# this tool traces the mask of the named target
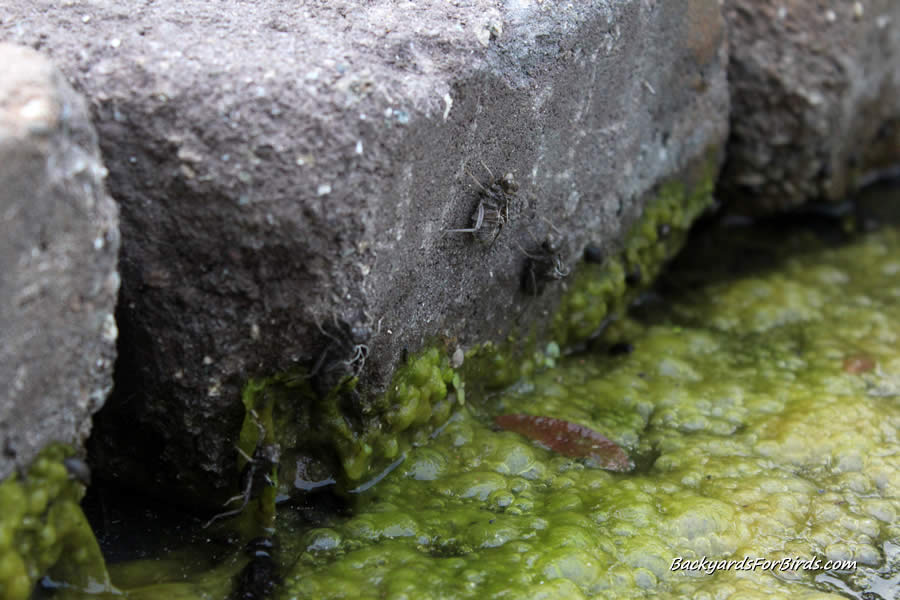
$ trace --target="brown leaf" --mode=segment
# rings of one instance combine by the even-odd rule
[[[521,414],[509,414],[495,417],[494,422],[503,429],[518,433],[538,442],[563,455],[574,458],[587,458],[589,464],[607,470],[624,472],[633,469],[634,465],[622,448],[599,433],[587,427],[555,418]]]
[[[853,374],[857,374],[867,372],[872,370],[875,368],[876,364],[875,360],[864,354],[857,354],[845,358],[843,362],[843,370],[848,373]]]

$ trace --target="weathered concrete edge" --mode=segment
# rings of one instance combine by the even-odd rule
[[[523,51],[534,60],[541,54],[498,46],[488,52],[487,60],[450,85],[455,100],[446,120],[441,113],[410,107],[403,128],[394,124],[388,153],[374,169],[392,173],[378,193],[399,201],[373,206],[367,197],[331,185],[328,195],[347,194],[338,206],[360,206],[359,215],[346,215],[362,235],[346,241],[340,251],[342,276],[314,292],[312,320],[327,324],[331,319],[368,328],[377,339],[365,339],[370,350],[362,394],[369,399],[383,391],[402,355],[423,347],[434,335],[458,339],[463,346],[506,337],[512,323],[550,315],[561,291],[553,291],[540,298],[523,297],[520,288],[523,246],[528,247],[554,229],[574,232],[563,240],[567,262],[571,265],[589,241],[611,250],[618,244],[615,229],[636,219],[641,210],[639,199],[662,177],[676,173],[690,157],[703,153],[711,140],[724,140],[727,129],[727,92],[724,79],[724,40],[713,37],[707,47],[689,48],[699,66],[694,74],[673,71],[663,73],[670,79],[659,80],[658,61],[669,58],[667,46],[651,57],[634,47],[630,65],[619,70],[621,80],[609,84],[613,97],[591,98],[581,112],[604,115],[611,128],[608,136],[621,135],[635,153],[600,165],[584,152],[574,164],[564,149],[571,143],[551,127],[546,131],[554,140],[528,140],[535,116],[534,91],[521,96],[525,87],[497,74],[503,64]],[[443,229],[467,224],[477,192],[469,177],[469,170],[483,175],[482,161],[496,176],[506,171],[530,178],[522,184],[533,211],[518,230],[506,228],[503,241],[489,251],[467,236],[445,236]],[[219,364],[205,365],[211,393],[236,398],[248,375],[264,375],[316,361],[316,354],[289,352],[264,368],[250,367],[239,357],[217,375]],[[418,256],[414,272],[427,275],[410,284],[382,258],[396,253]],[[609,23],[599,18],[577,30],[567,44],[591,46]],[[563,93],[542,100],[541,111],[565,118],[572,113],[569,98]],[[558,77],[579,79],[590,66],[589,54],[562,65]],[[381,317],[399,309],[430,325],[404,329]],[[460,303],[439,294],[449,281],[460,289],[478,290],[475,301]],[[577,207],[578,197],[600,203],[603,208],[591,217],[594,227],[585,227],[584,210]],[[558,176],[563,172],[573,173],[583,181],[561,198]],[[386,289],[365,272],[400,279],[404,284]],[[654,131],[647,125],[665,108],[668,131]],[[657,98],[655,89],[685,88],[679,100]],[[633,103],[645,109],[622,115],[610,109]],[[576,207],[557,217],[559,205],[576,198]],[[311,346],[321,352],[332,342],[313,332],[320,340]],[[192,449],[175,447],[162,450],[180,458]],[[504,298],[486,308],[476,298]],[[433,212],[435,206],[454,210],[444,218]],[[421,202],[424,189],[436,192],[428,203]],[[399,109],[389,106],[383,112],[396,120]],[[632,6],[631,19],[649,18]],[[657,14],[654,27],[664,27],[664,19]],[[382,114],[382,109],[366,107],[367,114]],[[509,29],[509,39],[518,40],[515,28]],[[311,205],[321,204],[322,199],[309,199]],[[348,360],[349,356],[331,357],[336,361]],[[269,343],[264,332],[258,343]],[[373,250],[359,254],[362,245]],[[622,60],[620,54],[604,60]],[[486,332],[484,322],[495,326]],[[402,242],[394,234],[404,232]],[[224,473],[225,463],[215,468]]]
[[[3,298],[0,361],[6,385],[0,405],[0,479],[29,464],[47,443],[60,442],[82,447],[91,430],[91,416],[103,405],[111,388],[117,329],[113,315],[120,279],[116,265],[119,246],[118,207],[106,192],[104,182],[106,173],[85,99],[71,87],[57,68],[38,52],[20,46],[0,44],[0,55],[11,64],[4,68],[0,110],[0,174],[2,203],[0,257],[3,272],[0,293]]]
[[[728,97],[724,75],[725,52],[717,3],[693,1],[655,11],[640,1],[612,6],[596,2],[590,19],[567,21],[566,12],[511,16],[499,38],[450,48],[454,58],[467,57],[465,69],[441,76],[399,104],[377,94],[351,100],[342,94],[321,98],[301,96],[278,116],[263,115],[271,106],[264,100],[246,105],[257,128],[243,132],[242,172],[215,151],[233,144],[216,129],[196,130],[205,117],[182,80],[157,72],[154,95],[140,98],[109,74],[129,65],[106,46],[86,65],[70,59],[71,75],[90,93],[114,188],[128,207],[159,207],[166,218],[189,217],[191,208],[215,201],[224,208],[212,226],[226,243],[201,249],[190,236],[206,233],[183,222],[171,229],[125,230],[125,312],[132,300],[148,322],[187,303],[195,316],[236,287],[250,290],[216,314],[232,331],[207,330],[175,347],[149,347],[134,363],[159,367],[156,378],[124,392],[122,431],[128,431],[128,445],[150,448],[136,463],[143,469],[161,458],[174,473],[169,484],[190,488],[199,468],[210,476],[193,490],[196,496],[207,497],[210,485],[223,494],[221,477],[232,468],[233,440],[240,423],[239,391],[247,377],[315,363],[332,342],[315,325],[336,320],[376,332],[365,371],[374,392],[383,389],[403,352],[424,346],[426,337],[444,335],[466,346],[485,339],[502,339],[513,323],[546,318],[562,291],[554,288],[535,299],[520,292],[524,252],[557,229],[565,232],[561,247],[570,266],[588,242],[609,250],[616,248],[619,224],[632,222],[641,211],[640,198],[657,181],[726,133]],[[481,162],[497,177],[512,171],[522,184],[520,196],[531,213],[520,214],[491,249],[467,236],[446,236],[444,229],[469,225],[478,193],[469,171],[484,185],[491,178]],[[275,272],[261,289],[246,280],[266,274],[258,267],[292,263],[277,244],[304,236],[322,243],[295,259],[312,267],[288,272],[287,280],[310,273],[309,295],[278,310],[293,310],[290,321],[242,321],[241,307],[283,283]],[[323,137],[325,161],[299,176],[294,154],[278,152],[255,164],[252,152],[264,149],[265,130],[279,127]],[[157,403],[155,422],[163,428],[180,418],[192,428],[178,443],[136,444],[133,424],[151,399],[172,394],[184,402],[174,409]],[[134,268],[127,245],[136,233],[161,248],[177,246],[185,264],[149,261]],[[344,114],[350,106],[371,119],[334,132],[333,110]],[[130,336],[125,318],[123,343],[154,346],[154,339]],[[399,327],[382,317],[396,310],[411,317]],[[234,284],[217,271],[223,266],[242,277]],[[254,205],[259,200],[272,209],[274,224]],[[406,287],[408,271],[423,275],[412,289]],[[349,359],[351,348],[342,356],[333,352],[327,360],[338,364]],[[409,256],[402,268],[391,268],[391,257]],[[357,162],[354,143],[362,141],[364,162]],[[462,294],[441,296],[449,282]],[[399,70],[383,86],[411,75]],[[147,109],[143,124],[129,115]]]

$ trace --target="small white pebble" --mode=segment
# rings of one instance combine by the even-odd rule
[[[879,29],[883,29],[891,22],[891,18],[886,15],[882,15],[876,18],[876,24]]]
[[[94,239],[93,244],[94,249],[97,250],[101,250],[104,246],[105,242],[102,236],[98,236],[98,237]]]
[[[317,196],[323,196],[329,194],[332,190],[331,184],[320,184],[317,188]]]
[[[208,356],[204,356],[203,361],[202,361],[204,365],[210,365],[213,363],[213,359],[210,356],[206,355]]]
[[[826,21],[830,22],[830,23],[835,21],[836,19],[836,13],[832,10],[827,10],[825,13],[825,17]]]
[[[104,319],[101,328],[101,335],[104,341],[108,343],[115,342],[118,336],[118,330],[114,315],[108,313]]]
[[[113,38],[113,39],[109,41],[109,45],[113,48],[118,48],[121,44],[121,40],[118,38]]]
[[[445,93],[443,99],[445,104],[445,108],[443,114],[443,120],[446,121],[449,115],[453,102],[452,97],[447,93]]]
[[[357,155],[361,155],[363,152],[363,144],[361,140],[358,140],[356,143],[355,151]]]
[[[89,23],[92,17],[89,15],[84,15],[82,18],[82,22],[86,24],[87,23]]]
[[[53,108],[49,101],[44,98],[35,98],[30,100],[23,106],[19,109],[19,115],[24,120],[31,121],[28,127],[33,128],[37,125],[39,129],[49,128],[53,120]]]
[[[853,6],[853,12],[855,19],[859,19],[863,16],[864,12],[863,4],[860,2],[855,2]]]
[[[779,6],[779,7],[776,14],[778,19],[782,20],[786,18],[787,14],[787,9],[783,6]]]

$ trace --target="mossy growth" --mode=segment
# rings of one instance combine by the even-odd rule
[[[360,494],[353,514],[310,530],[281,530],[280,535],[304,541],[276,598],[732,598],[782,597],[818,599],[894,593],[900,564],[888,557],[900,544],[900,303],[900,231],[883,231],[834,250],[817,247],[745,276],[681,287],[671,303],[618,321],[634,348],[629,354],[586,353],[561,358],[556,369],[535,374],[527,383],[465,405],[427,446],[413,448],[403,462],[374,489]],[[626,448],[639,465],[632,473],[611,473],[552,452],[513,432],[496,430],[471,407],[476,404],[487,414],[527,413],[562,418],[598,430]],[[721,569],[672,567],[702,557],[709,561],[771,560],[781,566]],[[827,570],[826,562],[856,560],[853,571]],[[727,252],[717,243],[712,254],[693,264],[720,260]],[[857,360],[864,353],[870,366],[848,369],[848,357]],[[797,561],[820,564],[819,568],[796,567]]]
[[[381,402],[384,418],[384,425],[380,430],[367,433],[362,445],[346,444],[341,453],[346,474],[352,479],[359,480],[374,475],[369,457],[374,455],[377,459],[393,461],[404,454],[413,446],[425,443],[433,431],[448,419],[454,405],[465,401],[464,387],[461,378],[451,366],[447,354],[436,347],[432,347],[411,359],[395,373],[392,381]],[[345,437],[345,442],[351,441]]]
[[[584,262],[579,265],[573,277],[574,283],[563,298],[553,320],[553,337],[561,347],[566,348],[587,340],[598,333],[612,320],[622,315],[629,304],[639,293],[651,285],[668,260],[674,257],[683,245],[690,227],[699,215],[712,204],[715,179],[718,168],[718,159],[715,151],[710,149],[705,158],[676,178],[661,183],[645,205],[643,214],[632,227],[626,237],[621,252],[601,264]]]
[[[27,472],[12,475],[0,484],[0,598],[7,600],[28,600],[37,580],[46,574],[55,580],[64,581],[69,589],[95,592],[111,588],[104,562],[95,538],[79,504],[85,490],[83,483],[70,477],[63,461],[75,454],[68,446],[53,444],[44,449],[33,462]]]
[[[276,498],[292,494],[295,489],[306,490],[334,483],[349,491],[376,477],[414,446],[425,443],[432,431],[447,420],[454,405],[465,401],[464,386],[459,375],[451,366],[447,354],[435,346],[413,356],[396,371],[386,391],[365,404],[357,393],[358,378],[347,376],[324,396],[317,395],[303,373],[284,374],[248,382],[243,393],[246,414],[239,445],[238,472],[245,473],[248,458],[262,445],[277,444],[282,452],[277,472],[271,474],[270,481],[280,483],[260,493],[262,500],[256,504],[262,522],[270,522],[274,514],[271,508]]]
[[[713,190],[719,162],[718,150],[714,147],[676,177],[663,182],[649,193],[642,214],[628,232],[619,252],[601,263],[583,261],[576,268],[567,291],[562,296],[547,334],[537,331],[515,332],[503,343],[488,342],[472,348],[467,354],[462,373],[474,393],[503,389],[522,379],[528,379],[544,368],[553,367],[561,354],[568,353],[602,332],[611,323],[622,316],[636,296],[650,287],[666,263],[676,255],[684,244],[691,225],[713,203]]]
[[[432,347],[411,358],[396,371],[386,391],[372,403],[369,426],[353,429],[340,413],[338,399],[345,390],[339,389],[327,400],[331,418],[327,423],[334,439],[345,477],[351,482],[364,482],[376,476],[413,446],[425,443],[433,430],[447,420],[454,404],[464,402],[464,387],[459,376],[451,366],[447,354],[437,347]]]
[[[248,382],[243,397],[249,414],[261,397],[271,397],[258,412],[264,418],[266,431],[275,430],[271,443],[277,440],[283,450],[303,461],[302,456],[337,457],[336,463],[314,465],[308,461],[299,468],[314,470],[318,475],[297,477],[295,466],[282,457],[282,493],[290,493],[291,481],[305,481],[307,486],[334,478],[348,491],[384,472],[412,447],[425,443],[436,428],[444,424],[454,404],[465,401],[463,381],[472,382],[476,394],[501,389],[553,365],[563,352],[590,338],[616,315],[620,315],[637,293],[649,287],[664,264],[680,250],[690,225],[712,201],[712,192],[718,165],[718,154],[714,148],[678,177],[660,184],[645,204],[644,213],[632,227],[618,255],[601,264],[583,263],[578,267],[573,283],[561,300],[549,333],[514,331],[504,343],[489,342],[470,348],[461,371],[451,368],[448,354],[440,343],[431,346],[397,369],[384,394],[360,400],[356,378],[347,377],[319,399],[301,374],[286,374]],[[240,446],[245,454],[253,454],[258,426],[245,420]],[[269,414],[282,414],[269,423]]]

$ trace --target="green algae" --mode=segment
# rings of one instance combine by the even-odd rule
[[[262,445],[277,444],[282,448],[281,466],[270,474],[277,483],[240,518],[220,526],[239,530],[241,545],[262,524],[275,527],[281,546],[278,561],[286,581],[277,598],[637,598],[659,595],[703,598],[760,596],[825,597],[848,577],[820,570],[672,571],[674,558],[738,559],[745,557],[858,560],[859,572],[885,570],[884,551],[900,542],[900,444],[900,355],[897,351],[900,293],[892,277],[900,272],[900,235],[888,230],[845,247],[787,256],[778,269],[722,280],[689,291],[650,318],[623,318],[620,311],[644,285],[625,285],[625,275],[636,269],[649,279],[680,245],[678,226],[654,242],[626,244],[626,251],[573,286],[585,304],[554,322],[563,344],[577,344],[605,326],[609,338],[629,341],[636,349],[628,356],[579,355],[563,358],[555,341],[540,351],[529,341],[516,361],[498,347],[480,348],[466,356],[466,366],[490,364],[497,377],[488,386],[463,388],[461,374],[438,347],[411,358],[359,423],[349,418],[342,404],[357,384],[349,377],[324,398],[316,398],[302,373],[251,381],[243,394],[247,414],[238,447],[249,457]],[[195,561],[201,547],[179,558],[113,565],[113,581],[131,598],[225,598],[235,575],[249,563],[241,551],[216,561]],[[629,450],[640,466],[636,474],[610,474],[547,451],[514,434],[493,430],[489,418],[510,411],[558,417],[596,429]],[[374,487],[357,490],[354,515],[310,527],[290,518],[290,508],[273,509],[276,498],[292,491],[293,482],[323,483],[336,466],[355,476],[346,487],[378,477],[387,461],[397,466]],[[842,370],[842,359],[862,353],[877,360],[873,371],[853,375]],[[299,466],[300,456],[336,454],[336,464]],[[659,203],[686,201],[684,184],[671,184]],[[666,221],[649,207],[651,225],[641,234],[660,233]],[[698,191],[690,216],[706,205]],[[515,383],[501,394],[484,391]],[[593,326],[578,327],[579,319],[593,319]],[[239,452],[238,474],[248,466]]]
[[[133,600],[222,600],[229,597],[232,590],[232,580],[248,562],[248,558],[237,552],[231,554],[220,560],[214,560],[197,548],[189,548],[169,553],[164,557],[134,561],[109,566],[110,577],[117,587],[117,593],[101,597],[97,600],[110,600],[114,598]]]
[[[661,183],[646,204],[642,216],[631,228],[625,238],[622,250],[601,264],[582,262],[576,270],[571,288],[564,296],[553,319],[553,339],[562,347],[566,348],[593,337],[612,319],[620,317],[637,294],[649,287],[666,264],[683,246],[690,228],[698,216],[712,204],[714,185],[718,162],[715,150],[710,150],[705,158],[685,171],[684,176]]]
[[[454,407],[465,403],[465,381],[473,382],[476,393],[503,388],[554,365],[563,350],[588,339],[609,320],[620,315],[636,293],[648,287],[663,266],[681,247],[691,224],[710,204],[719,155],[714,147],[704,157],[685,169],[681,176],[662,183],[650,195],[643,212],[626,237],[620,254],[601,265],[583,263],[577,271],[572,288],[563,296],[551,327],[549,342],[535,332],[516,332],[504,343],[485,342],[468,350],[462,370],[452,369],[447,351],[438,343],[407,359],[395,372],[384,392],[359,403],[358,379],[348,375],[322,397],[316,396],[303,372],[287,373],[248,381],[244,390],[245,417],[239,440],[238,473],[245,473],[247,460],[258,447],[260,429],[266,444],[275,445],[285,454],[269,479],[283,482],[278,490],[275,485],[261,492],[262,498],[252,502],[263,522],[272,523],[275,499],[292,495],[292,481],[327,482],[334,480],[346,491],[375,480],[413,448],[426,443],[435,430],[445,424]],[[626,286],[626,273],[640,273],[639,281]],[[337,463],[316,463],[315,457],[337,456]],[[251,416],[259,403],[259,418]],[[282,414],[273,422],[272,411]]]
[[[75,453],[64,445],[52,444],[42,451],[26,472],[12,475],[0,484],[0,597],[9,600],[25,600],[30,597],[35,582],[43,575],[66,582],[68,587],[81,593],[90,590],[97,592],[110,588],[102,555],[89,525],[79,505],[84,492],[84,484],[70,477],[62,461]]]
[[[457,411],[431,444],[410,450],[404,462],[376,487],[360,495],[354,517],[304,533],[302,550],[278,598],[484,598],[583,597],[636,598],[663,595],[698,598],[780,596],[822,598],[839,591],[816,569],[672,570],[673,559],[744,559],[856,560],[860,570],[883,565],[882,546],[900,542],[900,285],[900,232],[887,230],[845,246],[792,256],[777,268],[692,289],[646,320],[624,319],[616,328],[634,347],[634,353],[622,357],[573,356],[505,392],[476,399]],[[492,430],[488,416],[511,412],[549,415],[590,426],[629,450],[645,466],[633,474],[607,473],[550,452],[511,433]],[[843,371],[843,358],[861,352],[874,358],[878,367],[862,375]]]
[[[247,466],[247,456],[252,456],[261,443],[277,445],[281,450],[281,461],[271,479],[273,483],[258,506],[265,506],[266,521],[272,521],[275,498],[291,496],[296,489],[307,490],[337,482],[347,491],[375,478],[389,465],[408,452],[413,446],[424,444],[435,429],[445,423],[454,407],[465,402],[465,387],[459,375],[450,365],[449,357],[435,346],[413,356],[397,369],[386,391],[360,411],[355,410],[358,403],[354,401],[358,379],[348,376],[322,397],[313,391],[308,378],[301,373],[287,373],[267,378],[251,380],[245,387],[243,397],[246,413],[240,436],[237,470],[240,474]],[[334,462],[314,463],[310,457],[324,457],[335,456]]]
[[[651,285],[668,261],[674,257],[684,245],[691,225],[713,202],[713,190],[719,163],[718,150],[713,146],[702,157],[686,167],[680,175],[662,182],[648,194],[640,216],[628,231],[619,250],[600,263],[583,261],[577,265],[558,304],[548,331],[515,331],[502,343],[487,342],[473,347],[467,352],[461,374],[474,393],[483,393],[504,388],[554,366],[562,353],[568,352],[600,334],[612,323],[623,316],[631,302]]]
[[[330,417],[325,424],[330,427],[330,434],[341,462],[343,476],[352,483],[364,482],[378,476],[381,471],[409,451],[413,446],[425,443],[433,430],[443,424],[449,416],[454,405],[464,401],[464,388],[461,380],[450,364],[449,357],[435,346],[409,358],[406,364],[397,369],[386,391],[367,408],[371,415],[362,426],[352,427],[339,408],[338,399],[342,390],[337,390],[329,395]]]

